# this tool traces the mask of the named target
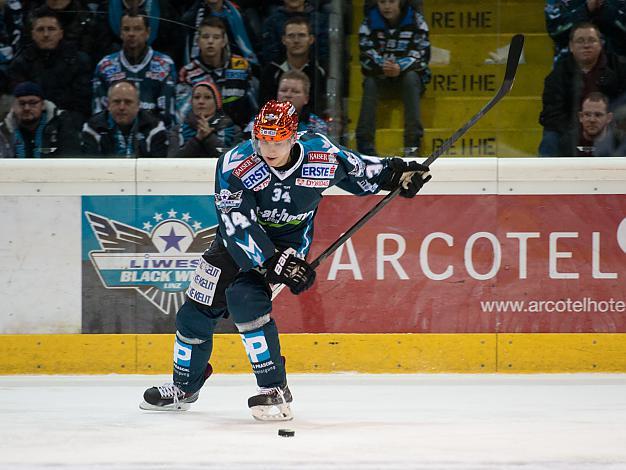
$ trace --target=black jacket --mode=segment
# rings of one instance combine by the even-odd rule
[[[242,141],[241,129],[226,115],[222,112],[218,112],[211,120],[209,124],[215,131],[202,140],[197,139],[195,133],[193,137],[185,136],[187,132],[195,130],[197,126],[197,121],[194,113],[189,113],[184,124],[179,126],[175,129],[179,147],[170,153],[177,157],[194,157],[217,158],[228,149],[233,147]]]
[[[35,152],[39,152],[39,158],[77,157],[81,157],[79,142],[79,123],[75,115],[59,109],[53,102],[45,101],[45,122],[41,123],[44,127],[40,146],[35,149],[36,143],[31,141],[25,146],[30,149],[24,158],[32,158],[36,156]],[[12,110],[0,124],[0,158],[17,158],[15,144],[15,132],[18,128],[18,123]]]
[[[89,57],[84,53],[77,50],[75,45],[62,41],[56,50],[41,50],[33,44],[25,47],[10,65],[8,75],[10,79],[11,90],[19,83],[25,81],[32,81],[37,83],[42,87],[46,99],[55,103],[59,108],[69,111],[78,112],[86,118],[91,114],[92,70]]]
[[[140,110],[136,121],[131,130],[133,147],[133,154],[129,157],[166,157],[168,149],[168,134],[164,124],[158,117],[148,111]],[[82,150],[84,155],[95,157],[103,156],[117,158],[127,158],[125,154],[117,152],[115,139],[116,131],[115,125],[111,126],[108,111],[103,111],[93,116],[84,124],[81,136]]]
[[[578,126],[577,114],[582,100],[582,91],[583,87],[582,72],[571,53],[557,62],[554,68],[546,78],[544,82],[543,100],[543,108],[540,115],[539,121],[542,126],[548,130],[564,133]],[[616,98],[626,91],[626,59],[612,54],[603,54],[599,59],[599,77],[596,83],[599,89],[603,93],[611,100]]]

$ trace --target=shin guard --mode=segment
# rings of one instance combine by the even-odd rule
[[[258,386],[265,388],[283,385],[286,381],[286,374],[284,360],[281,355],[278,331],[274,320],[270,319],[268,323],[259,328],[241,333],[240,334],[245,349],[253,369]]]

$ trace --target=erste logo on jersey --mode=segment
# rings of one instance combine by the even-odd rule
[[[336,164],[327,164],[313,163],[303,164],[301,172],[302,177],[307,178],[327,179],[331,179],[334,177],[337,166]]]
[[[244,160],[233,172],[234,175],[241,179],[242,182],[246,189],[251,189],[255,191],[258,191],[268,186],[270,178],[270,173],[267,165],[258,156],[254,155]]]

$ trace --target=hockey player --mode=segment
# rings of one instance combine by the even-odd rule
[[[177,313],[173,383],[147,389],[140,408],[152,410],[184,410],[197,400],[200,389],[213,370],[208,362],[211,354],[213,334],[217,321],[228,312],[232,317],[241,337],[259,387],[259,393],[248,400],[253,416],[260,420],[288,420],[292,418],[290,407],[292,396],[287,384],[284,358],[281,354],[277,327],[272,317],[271,285],[284,284],[296,295],[310,288],[315,278],[315,272],[305,260],[312,241],[314,218],[324,190],[335,185],[356,195],[374,194],[381,190],[392,190],[402,185],[401,195],[412,198],[429,179],[427,166],[397,158],[387,159],[365,156],[336,145],[322,134],[307,133],[297,134],[298,118],[295,108],[290,102],[268,101],[255,120],[252,137],[220,157],[216,170],[215,202],[220,221],[216,239],[204,254],[187,291],[187,300]]]

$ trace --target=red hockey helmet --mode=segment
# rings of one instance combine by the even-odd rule
[[[298,125],[298,115],[296,109],[290,101],[278,102],[274,100],[269,100],[262,108],[256,117],[254,122],[253,133],[254,137],[259,140],[270,141],[282,141],[293,136],[296,133]]]

